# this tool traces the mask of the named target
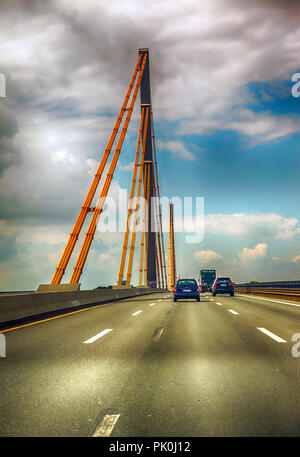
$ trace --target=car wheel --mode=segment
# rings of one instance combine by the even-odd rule
[[[175,302],[177,302],[177,298],[174,297],[173,300]]]
[[[215,298],[216,294],[217,293],[212,293],[212,297],[213,295]]]
[[[200,302],[200,297],[195,299],[197,300],[195,301]]]
[[[230,293],[230,296],[234,296],[234,293]]]

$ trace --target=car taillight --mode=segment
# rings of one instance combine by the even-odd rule
[[[197,287],[197,293],[199,293],[199,287]]]
[[[174,286],[174,287],[174,291],[176,294],[177,290],[176,286]]]
[[[230,279],[230,284],[232,288],[234,287],[232,281]]]

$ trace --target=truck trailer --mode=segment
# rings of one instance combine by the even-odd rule
[[[212,286],[216,278],[216,270],[202,270],[200,271],[199,282],[201,292],[212,291]]]

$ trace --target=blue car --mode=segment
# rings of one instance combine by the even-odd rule
[[[234,286],[230,278],[228,277],[219,277],[215,279],[212,289],[212,296],[216,296],[217,292],[219,294],[229,293],[231,295],[229,296],[234,296]]]
[[[199,287],[195,279],[179,279],[176,284],[174,288],[173,297],[174,302],[175,302],[179,299],[191,299],[193,298],[200,302],[200,298]]]

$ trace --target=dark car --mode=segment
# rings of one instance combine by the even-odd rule
[[[178,298],[179,299],[188,299],[193,298],[197,300],[198,301],[200,301],[200,297],[199,288],[198,284],[195,279],[179,279],[176,284],[174,288],[173,297],[174,302],[176,302]]]
[[[228,293],[231,295],[229,296],[234,296],[234,286],[230,278],[228,277],[217,277],[214,282],[213,286],[212,287],[212,295],[216,297],[216,294],[221,294]]]

